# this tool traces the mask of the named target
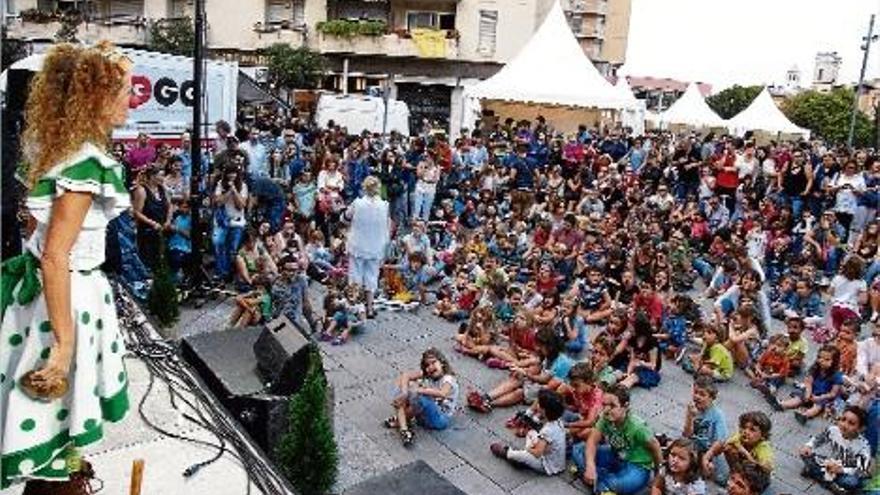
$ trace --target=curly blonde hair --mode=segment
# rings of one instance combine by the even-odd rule
[[[26,107],[26,127],[23,134],[23,153],[28,163],[27,179],[30,186],[55,165],[77,152],[85,142],[90,142],[104,146],[108,144],[115,104],[126,82],[125,77],[131,66],[131,61],[115,51],[109,42],[102,42],[91,47],[62,44],[54,46],[45,56],[42,69],[35,77],[32,83]]]

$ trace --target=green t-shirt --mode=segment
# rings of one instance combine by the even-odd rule
[[[734,364],[732,356],[729,350],[722,343],[717,343],[708,349],[708,361],[712,363],[720,376],[726,380],[732,378],[734,371]]]
[[[774,466],[774,454],[771,444],[766,440],[762,440],[751,449],[750,454],[756,459],[760,465],[764,466],[772,470]],[[740,443],[740,432],[737,432],[726,441],[730,444],[739,445]]]
[[[603,416],[597,423],[597,427],[616,454],[628,462],[650,470],[654,468],[654,460],[648,447],[649,442],[655,437],[644,420],[633,414],[629,413],[622,425],[618,426],[609,421]]]

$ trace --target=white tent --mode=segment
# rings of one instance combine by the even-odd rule
[[[798,134],[808,138],[810,133],[808,129],[801,128],[790,121],[775,104],[766,86],[748,107],[728,121],[728,127],[734,132],[741,135],[750,130],[755,131],[764,131],[775,133]]]
[[[617,92],[624,100],[628,102],[628,107],[622,110],[621,117],[621,122],[623,126],[631,128],[634,135],[644,135],[646,114],[647,113],[645,101],[639,100],[635,97],[629,84],[625,77],[620,77],[614,87]]]
[[[554,4],[543,23],[517,55],[492,77],[466,90],[466,96],[483,99],[616,110],[626,108],[630,104],[596,69],[581,49],[565,18],[561,5],[558,0]]]
[[[660,114],[660,120],[661,126],[666,126],[672,124],[680,124],[697,127],[718,127],[725,126],[725,121],[712,110],[706,102],[696,83],[690,83],[683,95],[676,101],[665,111]]]

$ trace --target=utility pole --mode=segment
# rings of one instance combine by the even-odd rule
[[[204,24],[204,0],[195,0],[194,27],[195,34],[193,58],[193,106],[191,144],[191,160],[192,172],[190,188],[191,221],[192,271],[193,278],[192,283],[193,287],[199,288],[206,282],[202,264],[202,252],[204,231],[200,214],[203,198],[201,186],[203,180],[202,139],[202,99]]]
[[[847,144],[850,149],[853,145],[856,117],[858,113],[858,102],[865,76],[871,43],[877,40],[878,36],[873,34],[875,16],[873,13],[870,18],[867,36],[862,38],[864,44],[860,45],[860,49],[864,52],[862,64],[858,84],[855,89],[854,96],[853,106],[850,123]]]

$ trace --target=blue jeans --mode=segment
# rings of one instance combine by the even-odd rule
[[[443,430],[448,427],[452,419],[451,415],[442,412],[439,406],[435,400],[425,395],[419,395],[415,402],[416,409],[418,412],[417,420],[419,424],[426,428],[436,430]]]
[[[867,422],[865,434],[871,449],[872,458],[875,456],[878,450],[878,443],[880,443],[880,399],[873,399],[867,409]]]
[[[232,261],[240,245],[244,231],[244,227],[222,227],[215,225],[212,234],[212,241],[215,259],[215,274],[222,278],[228,277],[232,271]]]
[[[405,225],[408,217],[407,198],[407,193],[402,193],[392,200],[390,206],[392,220],[394,221],[396,225],[401,226]]]
[[[602,445],[597,448],[595,463],[597,471],[597,478],[594,490],[595,494],[607,491],[611,491],[621,495],[629,495],[637,493],[648,486],[651,479],[651,471],[621,459],[609,445]],[[585,442],[573,445],[572,459],[577,467],[579,473],[583,473],[585,469]]]
[[[865,274],[864,279],[869,286],[871,285],[874,280],[880,272],[880,261],[874,260],[869,264]]]
[[[862,481],[859,477],[851,474],[839,474],[833,479],[833,484],[847,491],[847,493],[855,493],[861,485]],[[810,477],[817,480],[822,480],[824,477],[824,472],[812,455],[808,457],[802,457],[807,472]]]
[[[785,195],[786,203],[788,203],[792,210],[792,218],[796,220],[800,219],[801,213],[803,210],[804,205],[804,201],[803,197],[799,196],[795,196]]]
[[[827,258],[825,262],[824,271],[825,275],[830,278],[837,272],[840,261],[841,256],[841,252],[837,247],[833,247],[829,249],[827,254]]]
[[[429,220],[432,206],[434,201],[435,193],[431,192],[424,192],[416,190],[412,216],[417,217],[425,221]]]

